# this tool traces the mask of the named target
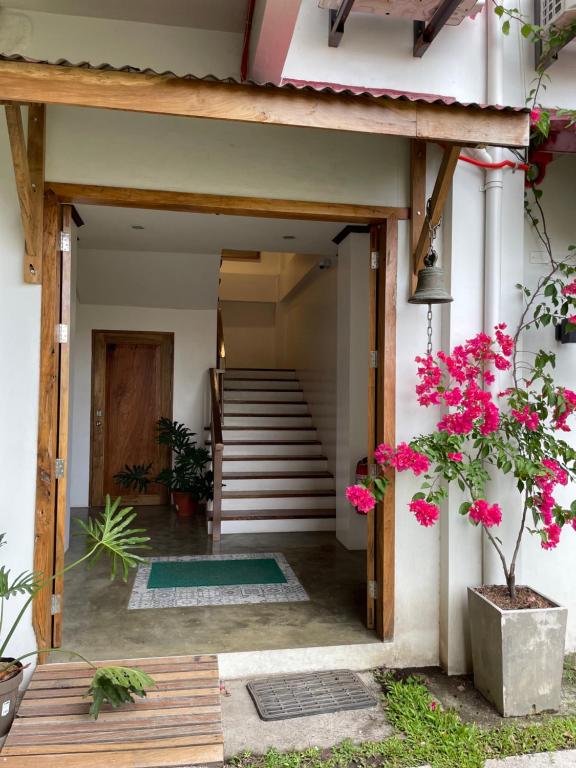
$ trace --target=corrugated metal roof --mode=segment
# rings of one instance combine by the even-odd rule
[[[107,63],[96,65],[89,62],[73,63],[65,59],[59,59],[54,61],[34,59],[17,54],[0,54],[0,61],[38,64],[66,68],[76,68],[95,71],[131,73],[199,82],[206,82],[225,85],[234,85],[249,88],[261,88],[274,90],[311,92],[347,96],[369,97],[381,100],[409,101],[416,103],[439,104],[449,106],[513,112],[527,112],[527,108],[498,105],[492,105],[474,102],[460,102],[454,97],[435,94],[339,84],[285,79],[281,85],[269,82],[241,81],[232,77],[221,78],[213,75],[198,76],[193,74],[178,74],[170,70],[160,71],[149,68],[139,68],[131,65],[117,66]]]

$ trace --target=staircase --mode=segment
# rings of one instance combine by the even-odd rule
[[[330,472],[299,381],[293,369],[229,369],[224,376],[223,397],[224,420],[222,430],[224,449],[223,460],[222,533],[273,532],[335,530],[335,502],[334,479]],[[211,436],[209,426],[206,430],[206,443],[210,446]],[[211,503],[207,509],[210,517]]]

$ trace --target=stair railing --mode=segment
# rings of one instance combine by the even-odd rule
[[[216,554],[220,551],[221,533],[222,491],[223,457],[224,446],[222,435],[222,387],[221,374],[218,369],[210,368],[211,424],[211,438],[213,473],[212,537],[212,553]]]

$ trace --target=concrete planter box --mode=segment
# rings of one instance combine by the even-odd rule
[[[468,588],[468,600],[475,687],[492,703],[503,716],[523,716],[559,709],[560,702],[567,618],[567,609],[557,605],[546,609],[502,610],[474,589]]]

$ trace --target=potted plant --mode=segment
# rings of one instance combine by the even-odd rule
[[[209,451],[196,445],[195,434],[189,428],[182,424],[167,418],[160,418],[157,423],[159,443],[170,446],[173,454],[172,466],[161,470],[156,476],[151,476],[152,464],[144,465],[126,465],[123,471],[113,477],[122,487],[134,489],[140,492],[145,491],[150,483],[158,483],[167,487],[172,493],[174,504],[179,515],[186,518],[195,514],[199,503],[212,498],[213,486],[213,473],[207,467],[211,461]]]
[[[104,511],[96,518],[78,522],[86,536],[86,552],[81,558],[65,567],[59,574],[46,578],[43,574],[27,572],[15,576],[4,566],[0,566],[0,737],[7,733],[15,716],[18,692],[23,679],[24,660],[38,654],[57,651],[78,656],[95,672],[86,694],[93,698],[89,713],[96,719],[104,702],[116,707],[123,703],[134,702],[133,695],[146,696],[146,688],[154,686],[154,681],[142,671],[120,666],[98,667],[74,651],[63,649],[41,648],[16,657],[10,655],[10,645],[16,630],[36,596],[43,590],[49,587],[56,578],[83,563],[91,565],[104,554],[109,557],[111,564],[111,580],[115,579],[119,569],[125,582],[130,568],[145,560],[134,551],[145,547],[150,538],[141,535],[144,530],[129,528],[136,515],[131,507],[120,508],[121,499],[117,498],[113,504],[107,495]],[[7,632],[3,634],[2,619],[5,615],[5,602],[24,597],[24,602]],[[0,534],[0,547],[5,544],[5,534]]]
[[[377,447],[374,458],[380,468],[377,475],[347,489],[347,497],[360,513],[367,513],[385,495],[391,471],[410,471],[422,480],[408,507],[422,526],[433,526],[439,517],[441,501],[447,497],[447,486],[456,483],[465,496],[458,511],[474,526],[480,526],[500,559],[505,583],[469,589],[469,611],[475,686],[505,715],[523,715],[559,708],[567,610],[529,587],[516,585],[516,563],[526,532],[539,537],[542,549],[552,551],[558,545],[564,529],[576,527],[576,499],[568,507],[555,496],[559,488],[576,479],[576,452],[560,435],[570,431],[570,420],[576,413],[576,392],[554,382],[555,354],[541,350],[529,361],[517,351],[521,332],[565,321],[576,330],[576,268],[566,261],[556,261],[551,257],[551,269],[533,289],[518,285],[524,296],[524,309],[514,335],[509,335],[504,324],[496,326],[493,337],[481,333],[446,353],[416,358],[418,366],[417,402],[424,407],[443,408],[435,431],[394,447],[384,444]],[[517,535],[509,553],[496,532],[504,514],[514,514],[513,510],[504,511],[486,492],[489,481],[498,474],[510,478],[518,493]],[[501,392],[495,386],[497,375],[509,377]]]

